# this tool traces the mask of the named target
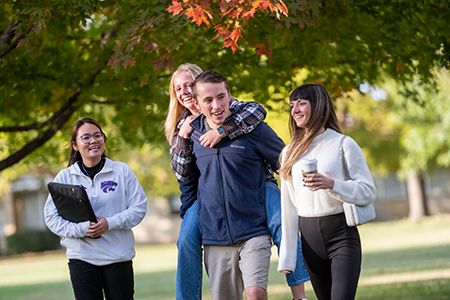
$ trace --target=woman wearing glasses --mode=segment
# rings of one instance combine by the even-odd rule
[[[76,299],[101,299],[105,296],[107,300],[133,299],[134,291],[134,279],[132,261],[135,255],[134,244],[134,238],[131,228],[140,223],[146,212],[147,198],[138,180],[132,170],[125,163],[113,161],[105,156],[106,137],[97,121],[90,118],[85,118],[76,122],[72,129],[71,140],[71,153],[68,166],[57,174],[54,181],[60,183],[83,185],[85,187],[98,221],[97,223],[88,221],[77,223],[68,221],[59,216],[50,194],[44,208],[45,220],[46,224],[51,231],[62,238],[61,243],[66,249],[72,285]]]

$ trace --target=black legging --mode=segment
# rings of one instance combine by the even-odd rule
[[[356,227],[347,227],[344,214],[339,214],[322,217],[300,217],[300,225],[303,254],[305,265],[309,273],[311,282],[318,300],[354,300],[359,278],[361,266],[361,244],[359,234]]]

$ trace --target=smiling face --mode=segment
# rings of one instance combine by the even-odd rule
[[[104,152],[104,140],[98,141],[93,137],[97,134],[102,134],[100,129],[96,125],[89,123],[84,123],[78,130],[77,134],[76,139],[72,144],[74,150],[79,152],[82,158],[84,164],[88,167],[93,167],[99,163]],[[90,142],[86,144],[83,142],[81,137],[85,137],[86,136],[90,136],[92,137]]]
[[[297,126],[297,127],[301,128],[305,128],[309,121],[311,116],[311,106],[310,101],[302,99],[298,99],[298,100],[291,101],[290,106],[291,104],[291,115]]]
[[[190,110],[193,115],[197,115],[200,113],[195,105],[194,106],[191,87],[194,80],[190,74],[184,71],[180,73],[174,77],[174,87],[177,99],[184,107]]]
[[[194,100],[205,116],[210,127],[214,129],[221,125],[231,114],[229,109],[230,95],[229,91],[226,89],[225,82],[218,83],[200,82],[196,83],[197,98],[198,99]]]

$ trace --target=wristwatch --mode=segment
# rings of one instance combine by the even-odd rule
[[[217,129],[218,133],[223,137],[226,137],[226,134],[224,130],[221,126],[218,126]]]

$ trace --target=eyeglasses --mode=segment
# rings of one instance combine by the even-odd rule
[[[100,142],[104,140],[104,134],[99,132],[92,135],[87,134],[80,137],[77,139],[81,139],[81,140],[84,144],[88,144],[94,139],[98,142]]]

